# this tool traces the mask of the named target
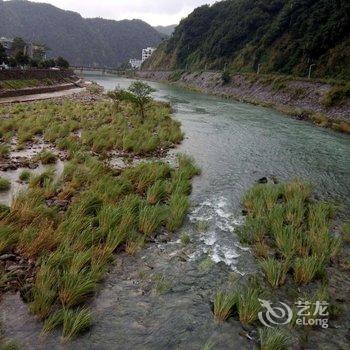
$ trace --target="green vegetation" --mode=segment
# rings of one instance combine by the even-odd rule
[[[226,321],[230,316],[232,312],[233,308],[236,304],[238,300],[237,295],[236,293],[232,293],[218,292],[215,297],[213,309],[214,316],[217,321],[222,322]]]
[[[328,90],[324,97],[323,102],[326,107],[330,107],[336,105],[334,104],[339,104],[345,102],[350,96],[350,83],[347,83],[342,85],[337,85],[333,86],[329,91]]]
[[[191,241],[190,237],[187,233],[183,233],[180,238],[181,244],[185,246],[189,244]]]
[[[120,111],[115,111],[112,101],[104,101],[87,104],[72,101],[46,102],[1,107],[1,113],[9,112],[11,116],[0,128],[7,141],[15,134],[23,140],[34,140],[40,135],[51,144],[68,152],[69,158],[60,177],[55,174],[54,168],[48,168],[40,174],[30,177],[28,190],[19,193],[9,208],[2,208],[0,218],[0,253],[15,251],[23,257],[35,260],[37,265],[35,280],[30,292],[29,308],[44,324],[43,332],[48,332],[57,327],[61,327],[64,339],[71,339],[91,325],[91,316],[87,310],[81,309],[96,291],[116,251],[124,250],[134,255],[148,240],[152,240],[159,231],[167,227],[173,231],[180,227],[189,207],[188,195],[191,189],[191,178],[200,172],[190,157],[183,155],[178,156],[176,168],[160,161],[144,161],[136,166],[117,171],[107,165],[108,151],[115,150],[132,151],[139,154],[150,154],[162,147],[169,147],[183,139],[179,123],[171,119],[169,105],[150,101],[143,123],[140,122],[139,113],[131,102],[122,101]],[[53,162],[57,157],[45,150],[37,156],[45,164]],[[170,288],[169,283],[163,278],[157,278],[156,291],[161,293]],[[54,203],[56,199],[68,201],[67,208],[63,209]],[[20,178],[29,181],[28,173],[21,172]],[[148,144],[150,139],[154,141],[151,149]],[[130,141],[127,149],[124,148],[126,140]],[[77,130],[81,130],[81,137],[76,135]]]
[[[258,287],[254,285],[254,283],[250,281],[248,285],[241,287],[237,287],[230,291],[226,292],[218,292],[215,297],[214,302],[213,312],[216,319],[220,322],[222,322],[226,320],[232,315],[233,311],[237,311],[239,317],[240,323],[247,325],[252,323],[256,321],[258,317],[258,314],[261,309],[259,298],[262,294],[262,293]]]
[[[290,335],[289,335],[287,330],[285,330],[278,328],[261,328],[263,329],[259,329],[260,347],[261,350],[283,350],[288,349],[291,344],[292,340]]]
[[[0,89],[20,89],[30,87],[35,87],[43,84],[42,83],[42,82],[36,79],[30,79],[26,80],[9,80],[1,81],[0,84]]]
[[[135,105],[135,106],[139,111],[142,124],[145,117],[146,110],[148,106],[152,100],[151,93],[155,92],[155,90],[147,84],[140,81],[135,81],[137,82],[132,83],[128,89],[129,90],[116,90],[113,92],[111,92],[107,95],[115,101],[128,101]]]
[[[312,1],[292,0],[264,0],[260,1],[252,0],[227,0],[218,2],[211,6],[205,5],[197,8],[177,26],[173,35],[169,40],[161,44],[156,53],[145,64],[146,68],[157,69],[197,70],[212,69],[228,70],[232,72],[256,72],[260,63],[262,73],[276,72],[283,74],[290,74],[307,77],[310,64],[315,64],[312,71],[312,77],[329,77],[346,80],[350,78],[349,61],[350,57],[347,18],[349,6],[347,1],[332,2],[323,0]],[[276,88],[281,89],[282,85]]]
[[[251,244],[255,247],[260,244],[258,256],[265,256],[265,260],[260,263],[268,281],[274,289],[285,283],[287,273],[292,266],[295,281],[299,284],[307,283],[323,274],[325,267],[336,254],[339,248],[340,240],[330,232],[330,223],[334,215],[334,207],[327,203],[311,201],[311,186],[297,180],[285,184],[277,185],[270,184],[254,186],[245,196],[243,200],[244,205],[248,212],[247,220],[239,235],[242,242]],[[274,257],[267,258],[268,253],[260,253],[262,245],[267,252],[274,253]]]
[[[196,225],[196,229],[200,232],[204,232],[208,230],[209,226],[209,225],[208,221],[202,220],[201,221],[197,221]]]
[[[4,144],[0,144],[0,159],[3,158],[7,158],[10,152],[10,147],[8,145]]]
[[[6,191],[10,188],[11,184],[10,181],[4,178],[0,177],[0,191]]]
[[[28,182],[31,176],[31,173],[29,171],[25,170],[23,170],[19,176],[19,179],[24,182]]]
[[[312,305],[308,319],[315,319],[319,316],[315,310],[316,301],[322,301],[330,303],[329,281],[330,277],[327,273],[327,268],[341,260],[338,256],[343,240],[336,234],[331,232],[331,225],[336,213],[334,205],[313,199],[311,185],[296,179],[290,182],[274,184],[257,184],[247,191],[243,199],[243,204],[247,213],[245,221],[241,229],[236,231],[242,243],[250,245],[253,253],[258,260],[261,271],[253,275],[248,281],[243,277],[233,283],[237,284],[224,293],[220,292],[215,296],[213,312],[216,319],[222,322],[231,317],[238,318],[243,325],[251,325],[257,329],[261,325],[257,317],[260,311],[265,312],[259,299],[277,302],[282,300],[291,306],[298,301],[307,301]],[[291,330],[276,328],[259,329],[260,343],[260,349],[287,349],[292,343],[292,339],[288,334]],[[342,227],[343,239],[347,241],[349,234],[349,222]],[[302,337],[306,328],[301,329],[294,328],[293,332]],[[329,305],[330,314],[335,309],[334,318],[338,313],[336,304]],[[293,320],[288,327],[297,327]]]
[[[157,275],[154,277],[155,283],[155,290],[157,294],[163,294],[167,292],[171,287],[171,285],[169,281],[162,275]]]
[[[86,104],[69,100],[63,102],[45,101],[26,104],[9,105],[0,107],[0,114],[10,114],[13,118],[6,119],[0,126],[0,132],[6,142],[2,147],[8,147],[8,144],[13,136],[18,136],[19,144],[24,144],[30,141],[35,141],[36,137],[42,135],[45,141],[68,153],[70,157],[81,151],[91,151],[101,154],[106,154],[113,150],[120,150],[140,155],[152,154],[161,149],[166,149],[171,146],[178,143],[184,138],[180,128],[180,123],[169,117],[170,108],[168,104],[150,101],[145,112],[145,119],[143,123],[140,121],[139,112],[131,103],[125,101],[121,103],[120,111],[116,111],[111,101],[102,101],[91,104]],[[44,162],[49,153],[44,151],[42,155]],[[81,133],[81,138],[76,135],[78,129]],[[48,160],[54,160],[49,155]]]
[[[44,149],[43,151],[38,154],[38,158],[44,165],[56,163],[57,159],[57,156],[53,153],[51,151],[47,150]]]

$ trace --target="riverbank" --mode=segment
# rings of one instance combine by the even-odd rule
[[[350,99],[347,85],[341,86],[323,81],[300,79],[284,76],[245,74],[238,74],[225,77],[219,72],[194,72],[148,71],[140,71],[135,74],[140,78],[175,84],[202,92],[253,104],[274,108],[283,113],[302,120],[307,120],[317,125],[350,134]]]
[[[83,87],[83,81],[76,76],[72,70],[61,70],[39,69],[30,69],[26,70],[15,69],[11,70],[4,70],[0,71],[0,99],[19,97],[29,95],[45,94],[55,92],[67,90],[76,88]]]

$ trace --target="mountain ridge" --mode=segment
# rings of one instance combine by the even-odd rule
[[[64,56],[74,66],[89,66],[116,67],[131,58],[141,57],[141,49],[150,46],[157,46],[162,39],[162,35],[147,23],[137,19],[116,21],[102,18],[83,18],[79,13],[63,10],[49,4],[19,0],[5,1],[0,0],[0,36],[11,37],[19,36],[28,41],[40,42],[47,45],[51,49],[50,56]]]
[[[207,69],[222,70],[226,68],[232,71],[241,72],[255,72],[259,66],[262,73],[277,73],[307,76],[311,63],[314,76],[321,77],[330,77],[340,79],[350,79],[350,2],[345,0],[328,1],[327,0],[224,0],[210,6],[206,5],[196,8],[189,16],[180,22],[171,38],[160,46],[154,55],[146,65],[147,69],[200,70]]]

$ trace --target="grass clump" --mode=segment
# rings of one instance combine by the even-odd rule
[[[19,176],[19,179],[24,182],[28,182],[31,176],[31,173],[29,171],[25,170],[23,170]]]
[[[287,331],[284,330],[279,328],[260,328],[259,331],[260,349],[263,350],[283,350],[288,349],[291,344],[292,340],[290,336]]]
[[[166,212],[164,206],[158,205],[150,206],[152,205],[145,205],[140,209],[139,220],[139,231],[146,235],[150,236],[155,232],[165,219]]]
[[[202,232],[204,232],[208,230],[209,226],[209,225],[208,221],[202,220],[198,221],[197,220],[196,227],[197,231]]]
[[[328,90],[323,99],[323,104],[327,107],[331,107],[335,105],[344,103],[350,96],[350,83],[345,83],[347,84],[339,85],[335,85],[329,90]]]
[[[263,271],[268,282],[272,288],[277,288],[285,283],[286,278],[287,276],[288,266],[288,262],[281,262],[273,258],[268,258],[268,259],[261,261],[260,265],[261,265]]]
[[[0,143],[0,159],[3,158],[7,158],[9,156],[10,152],[10,147],[7,145],[2,143],[1,145]]]
[[[180,237],[181,244],[185,246],[189,244],[191,241],[190,237],[187,233],[183,233]]]
[[[0,191],[6,191],[10,189],[11,185],[10,181],[7,179],[0,177]]]
[[[250,324],[257,320],[259,311],[261,310],[261,305],[259,300],[260,290],[254,286],[251,285],[242,289],[239,294],[238,299],[238,311],[240,322],[243,324]]]
[[[237,304],[238,300],[238,296],[237,293],[233,292],[218,292],[216,295],[214,300],[213,311],[215,319],[219,322],[223,322],[227,320],[230,316],[232,313],[233,309]]]
[[[242,243],[252,245],[254,254],[265,259],[261,262],[261,266],[268,282],[272,288],[277,288],[284,284],[290,269],[293,273],[295,282],[299,284],[305,284],[323,275],[325,266],[337,255],[342,241],[330,232],[330,225],[336,211],[332,204],[311,200],[311,188],[309,184],[296,179],[290,182],[276,185],[265,184],[258,184],[248,191],[243,199],[243,203],[248,212],[244,226],[237,232]],[[289,265],[293,260],[293,266]]]
[[[63,311],[63,338],[66,340],[70,340],[74,338],[78,335],[82,333],[90,328],[92,324],[92,320],[91,313],[86,309],[74,310],[68,309]]]
[[[189,201],[187,195],[175,194],[170,197],[169,204],[169,214],[167,218],[167,221],[166,226],[168,230],[172,232],[179,228],[182,224],[189,207]]]
[[[170,282],[162,275],[156,275],[154,279],[155,281],[155,290],[157,294],[163,294],[170,290],[171,286]]]
[[[56,163],[57,159],[57,157],[55,154],[48,150],[44,150],[38,154],[38,158],[42,163],[42,164],[46,165],[48,164],[52,164]]]
[[[313,280],[323,267],[323,261],[321,260],[316,256],[307,256],[309,257],[301,258],[296,258],[296,259],[293,265],[294,275],[294,279],[297,284],[304,284],[308,283]]]

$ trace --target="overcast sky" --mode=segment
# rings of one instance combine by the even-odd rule
[[[36,2],[43,2],[50,3],[60,8],[74,11],[79,13],[84,17],[100,17],[117,20],[138,18],[143,20],[152,25],[166,25],[178,23],[181,19],[189,14],[195,8],[204,4],[213,4],[217,0],[33,0]]]

